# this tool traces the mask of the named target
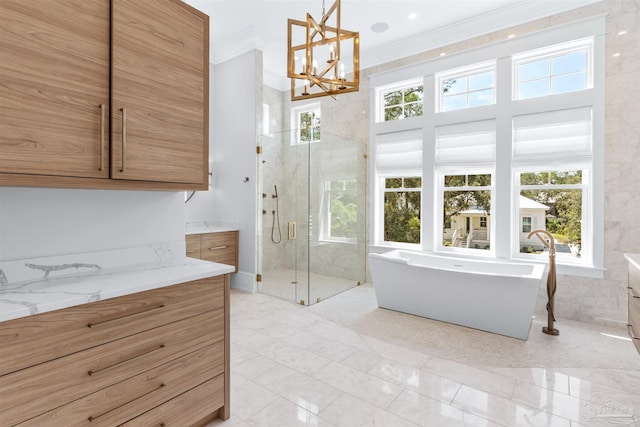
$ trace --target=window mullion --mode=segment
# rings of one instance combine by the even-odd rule
[[[496,67],[496,163],[494,185],[494,200],[492,207],[493,225],[492,229],[495,253],[497,258],[510,258],[512,254],[511,248],[512,242],[512,231],[519,218],[512,208],[512,183],[513,175],[511,171],[512,145],[512,111],[511,106],[513,98],[512,94],[513,86],[512,82],[513,74],[511,57],[498,58]]]

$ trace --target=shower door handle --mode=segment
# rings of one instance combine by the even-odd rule
[[[296,240],[296,236],[297,232],[296,222],[289,222],[288,225],[288,240]]]

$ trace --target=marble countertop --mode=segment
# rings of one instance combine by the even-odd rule
[[[640,270],[640,253],[625,253],[624,256],[629,262],[632,265],[636,268]]]
[[[4,321],[92,302],[233,272],[233,266],[188,258],[184,256],[184,243],[177,242],[173,244],[90,253],[22,260],[0,262],[0,321]]]
[[[199,221],[187,222],[185,225],[185,235],[210,233],[232,231],[238,231],[239,227],[237,223],[232,221],[224,221],[209,220],[205,221]]]

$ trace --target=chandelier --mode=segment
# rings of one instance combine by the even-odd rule
[[[318,22],[308,13],[305,21],[288,19],[288,76],[291,80],[291,101],[325,96],[332,96],[335,100],[335,95],[359,91],[359,33],[341,28],[341,11],[340,0],[336,0],[326,12],[323,0],[322,9],[322,19]]]

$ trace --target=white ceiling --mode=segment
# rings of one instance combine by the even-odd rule
[[[361,68],[366,68],[413,54],[443,46],[453,42],[583,6],[601,0],[424,0],[402,1],[364,0],[342,0],[342,28],[360,32]],[[318,21],[322,15],[322,0],[273,1],[263,0],[183,0],[210,16],[211,53],[210,59],[213,64],[218,64],[253,49],[260,49],[263,53],[264,79],[266,84],[284,90],[289,86],[286,77],[287,18],[305,20],[307,11]],[[386,23],[389,27],[386,32],[376,33],[370,28],[375,23]],[[329,8],[334,0],[325,0],[325,7]],[[409,20],[410,13],[416,13],[416,19]]]

